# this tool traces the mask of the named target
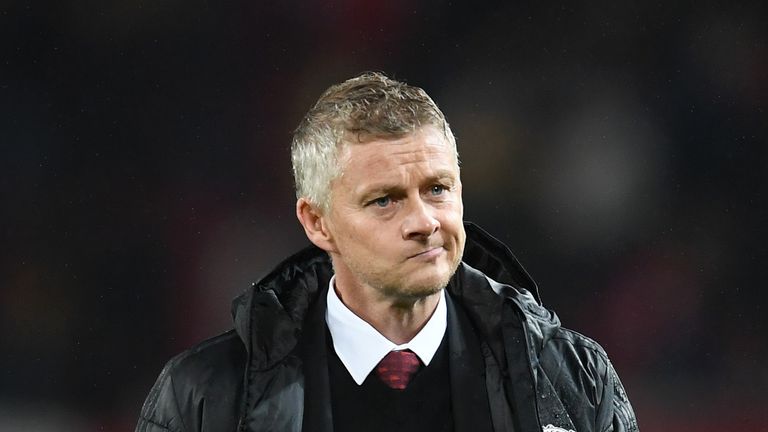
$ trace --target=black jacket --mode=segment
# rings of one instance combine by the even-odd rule
[[[321,316],[309,311],[325,309],[315,307],[328,285],[332,272],[329,259],[323,251],[310,247],[289,258],[233,302],[234,329],[202,343],[172,359],[164,368],[144,404],[136,431],[302,431],[332,431],[327,373],[307,373],[302,366],[315,351],[306,348],[313,343],[312,335],[325,326]],[[537,431],[637,431],[637,424],[629,401],[615,371],[602,348],[589,338],[562,327],[554,313],[541,306],[536,286],[506,246],[472,224],[466,224],[467,240],[463,261],[447,288],[455,306],[467,317],[478,339],[483,361],[478,365],[485,377],[488,402],[494,431]],[[454,403],[470,403],[457,394]],[[457,422],[456,429],[462,430],[461,422]]]

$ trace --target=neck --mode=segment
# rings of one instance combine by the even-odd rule
[[[435,311],[440,299],[440,292],[417,298],[405,298],[383,295],[375,289],[363,284],[355,284],[344,280],[337,275],[335,282],[335,292],[344,304],[354,313],[372,326],[387,339],[398,345],[406,343],[413,339],[424,326]]]

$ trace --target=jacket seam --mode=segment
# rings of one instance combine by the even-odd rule
[[[511,301],[512,306],[510,311],[517,316],[522,325],[523,338],[525,342],[524,346],[526,353],[526,364],[530,380],[533,387],[533,403],[536,414],[536,425],[541,428],[541,423],[538,391],[539,387],[537,373],[533,362],[534,348],[531,332],[529,327],[530,325],[527,315],[517,302]],[[505,339],[504,344],[506,350],[508,345]],[[536,360],[538,362],[539,355],[535,354]]]
[[[246,348],[246,360],[243,372],[243,401],[240,408],[237,430],[241,432],[245,431],[246,427],[246,421],[248,408],[250,405],[251,390],[250,385],[252,377],[252,358],[253,356],[252,349],[249,345],[251,341],[244,341]],[[252,331],[253,325],[254,305],[251,297],[248,307],[248,314],[250,319],[248,320],[247,329],[249,335]]]
[[[143,415],[140,415],[140,420],[141,420],[147,423],[161,428],[168,431],[174,430],[172,431],[178,431],[178,429],[171,429],[168,425],[164,425]]]
[[[181,416],[181,411],[178,402],[178,398],[173,380],[171,376],[169,376],[169,381],[170,389],[173,395],[173,400],[177,415],[180,423],[182,427],[181,430],[186,430],[187,428],[182,415]]]
[[[570,345],[587,349],[601,356],[602,358],[607,359],[607,355],[601,347],[594,341],[572,330],[561,328],[562,331],[567,332],[575,336],[577,340],[564,336],[555,335],[549,338],[550,341],[555,340],[563,341]]]

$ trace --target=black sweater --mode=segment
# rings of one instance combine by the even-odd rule
[[[445,337],[429,365],[421,367],[404,390],[391,389],[379,379],[375,372],[371,372],[361,385],[357,384],[336,354],[328,334],[328,366],[331,385],[331,400],[334,431],[339,432],[379,431],[418,432],[444,432],[453,430],[453,418],[451,410],[450,384],[447,337]]]

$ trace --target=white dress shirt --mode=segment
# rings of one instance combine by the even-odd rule
[[[350,310],[339,298],[334,289],[335,275],[330,282],[327,298],[326,322],[332,337],[334,350],[356,383],[360,385],[381,360],[391,351],[409,349],[415,353],[425,365],[429,365],[442,341],[447,328],[447,311],[444,291],[441,290],[438,304],[434,312],[425,325],[411,341],[401,345],[397,345],[386,338],[373,327]]]

